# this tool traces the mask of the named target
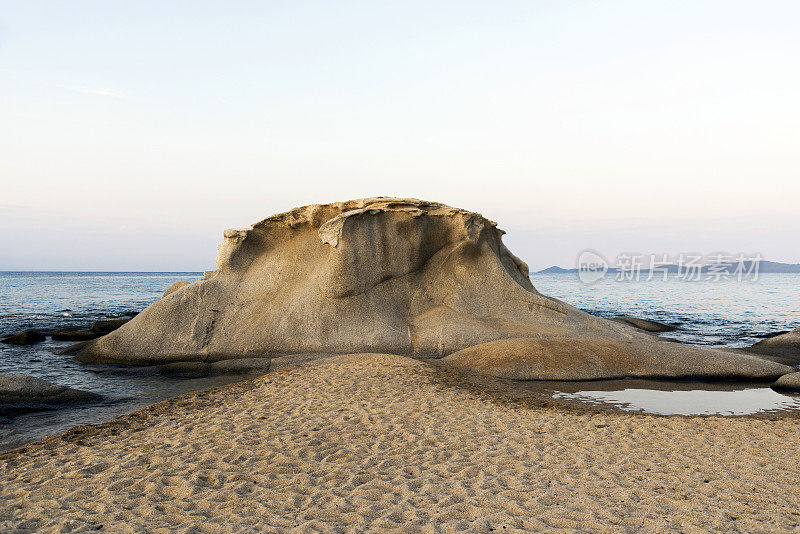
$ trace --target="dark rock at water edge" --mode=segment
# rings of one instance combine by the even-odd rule
[[[789,333],[791,331],[779,331],[775,332],[763,333],[753,334],[752,337],[765,339],[770,338]]]
[[[108,320],[100,320],[96,321],[91,324],[90,329],[93,332],[101,333],[103,334],[111,332],[119,328],[131,320],[131,317],[116,319]]]
[[[92,402],[100,400],[101,396],[96,394],[54,384],[41,379],[25,375],[11,374],[2,374],[0,378],[0,416],[11,416],[27,412],[46,410]]]
[[[159,373],[165,375],[180,378],[200,378],[212,376],[243,374],[266,373],[270,368],[270,359],[266,358],[242,358],[240,359],[233,359],[223,360],[211,363],[205,362],[176,362],[157,366]]]
[[[271,360],[264,358],[243,358],[241,359],[233,359],[218,361],[211,364],[210,372],[214,375],[218,375],[247,374],[259,372],[267,372],[271,367]]]
[[[103,335],[102,333],[84,329],[65,329],[51,332],[51,338],[56,341],[85,341],[94,339]]]
[[[36,330],[31,329],[6,337],[1,340],[4,343],[18,345],[30,345],[47,340],[45,334]]]
[[[271,362],[270,358],[241,358],[223,360],[215,362],[181,361],[151,366],[137,367],[131,367],[121,372],[128,374],[149,376],[156,375],[163,375],[168,377],[189,379],[228,375],[248,375],[263,374],[270,370]]]
[[[655,333],[674,331],[678,329],[676,326],[671,325],[649,320],[627,316],[617,316],[611,320],[622,323],[644,331]]]

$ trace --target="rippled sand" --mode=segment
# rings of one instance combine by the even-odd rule
[[[800,420],[703,417],[688,418],[581,412],[501,397],[422,362],[386,355],[349,355],[278,370],[256,380],[178,397],[96,427],[84,427],[0,456],[0,531],[57,531],[102,529],[114,532],[362,531],[456,532],[465,530],[507,532],[523,530],[642,531],[684,530],[800,531]]]

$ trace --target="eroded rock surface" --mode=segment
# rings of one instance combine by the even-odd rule
[[[244,230],[228,230],[217,254],[218,269],[156,302],[118,330],[86,345],[78,355],[83,361],[147,364],[186,360],[211,361],[233,358],[275,356],[308,352],[344,353],[380,352],[437,358],[480,342],[523,335],[535,328],[559,333],[586,327],[613,333],[619,328],[538,293],[530,283],[527,266],[504,247],[497,225],[476,213],[415,199],[376,198],[304,207],[270,217]]]

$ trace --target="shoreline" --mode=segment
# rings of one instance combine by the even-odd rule
[[[712,529],[761,531],[800,529],[800,467],[785,447],[800,443],[800,420],[782,417],[665,416],[572,409],[533,398],[510,398],[483,381],[472,381],[419,361],[391,355],[343,355],[271,372],[257,378],[176,396],[98,425],[84,426],[0,454],[0,529],[47,529],[110,526],[118,530],[147,526],[152,530],[230,529],[417,530],[437,525],[446,530],[597,529],[600,523],[610,530]]]
[[[463,389],[471,394],[484,397],[487,401],[501,405],[527,409],[538,409],[562,411],[567,413],[588,414],[600,413],[625,417],[707,418],[714,417],[742,419],[800,419],[800,410],[765,411],[743,414],[662,414],[644,411],[627,410],[608,402],[591,403],[577,399],[553,398],[545,387],[553,385],[561,386],[568,383],[553,381],[519,381],[497,378],[492,376],[447,365],[439,359],[419,359],[390,354],[430,366],[434,373],[434,380],[445,386]],[[0,459],[19,450],[25,450],[40,443],[59,442],[70,442],[76,436],[85,437],[141,420],[151,415],[158,415],[175,406],[186,406],[185,400],[200,399],[212,394],[227,395],[226,389],[257,387],[256,381],[268,374],[278,373],[288,368],[317,364],[328,358],[354,356],[349,354],[327,355],[318,359],[306,359],[257,375],[244,375],[231,382],[188,390],[97,423],[76,425],[65,430],[23,443],[8,449],[0,449]],[[602,386],[627,384],[651,386],[656,385],[667,386],[671,392],[692,385],[725,391],[742,385],[759,386],[769,390],[770,381],[755,383],[736,381],[719,381],[713,382],[698,380],[601,379],[568,382],[571,388],[577,390],[579,385],[597,384]],[[46,413],[59,412],[52,409]]]

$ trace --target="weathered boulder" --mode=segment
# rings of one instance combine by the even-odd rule
[[[614,334],[623,328],[539,294],[530,283],[527,266],[504,247],[497,225],[478,214],[440,204],[410,199],[378,198],[304,207],[268,218],[245,230],[228,230],[216,256],[219,269],[156,302],[119,329],[84,346],[77,355],[83,361],[147,365],[189,360],[206,361],[248,357],[269,357],[307,352],[349,353],[377,352],[437,358],[479,342],[524,335],[543,329],[553,332],[568,332],[581,327]]]
[[[117,319],[103,320],[94,321],[91,325],[90,328],[91,331],[103,334],[106,334],[115,330],[119,328],[130,321],[131,317]]]
[[[51,333],[51,339],[58,341],[84,341],[94,339],[103,335],[102,333],[84,329],[64,329],[55,331]]]
[[[187,282],[176,282],[173,284],[163,293],[162,298],[164,298],[184,287],[190,284]]]
[[[722,350],[707,349],[665,342],[652,338],[626,340],[592,337],[535,337],[497,340],[467,348],[445,357],[443,361],[454,366],[477,371],[500,378],[518,380],[586,380],[642,377],[672,379],[739,379],[772,380],[793,370],[789,367],[762,359]]]
[[[528,266],[502,245],[502,230],[479,214],[433,202],[381,197],[299,208],[267,218],[247,229],[226,231],[217,252],[218,269],[154,303],[121,328],[81,347],[76,356],[83,361],[147,365],[186,361],[206,363],[235,358],[269,358],[302,353],[389,353],[422,358],[439,358],[477,344],[509,338],[594,339],[618,343],[621,368],[635,363],[642,350],[625,351],[623,347],[664,342],[630,327],[593,316],[536,291],[528,276]],[[700,375],[715,376],[722,365],[751,365],[751,357],[708,351],[695,371]],[[759,378],[763,370],[751,368]],[[704,349],[688,349],[694,354]]]
[[[773,390],[796,393],[800,393],[800,372],[795,372],[793,373],[787,374],[778,378],[772,386]]]
[[[5,337],[0,340],[4,343],[18,345],[30,345],[47,340],[45,334],[36,330],[30,329]]]
[[[44,380],[30,376],[14,374],[1,374],[0,379],[0,415],[8,416],[26,412],[44,410],[96,401],[102,398],[96,394],[53,384]]]
[[[637,329],[653,333],[668,332],[677,330],[677,327],[655,321],[644,319],[627,316],[617,316],[611,319],[611,320],[632,326]]]
[[[751,352],[767,359],[788,365],[796,366],[800,364],[800,327],[789,332],[774,336],[763,340],[746,349],[747,352]]]

